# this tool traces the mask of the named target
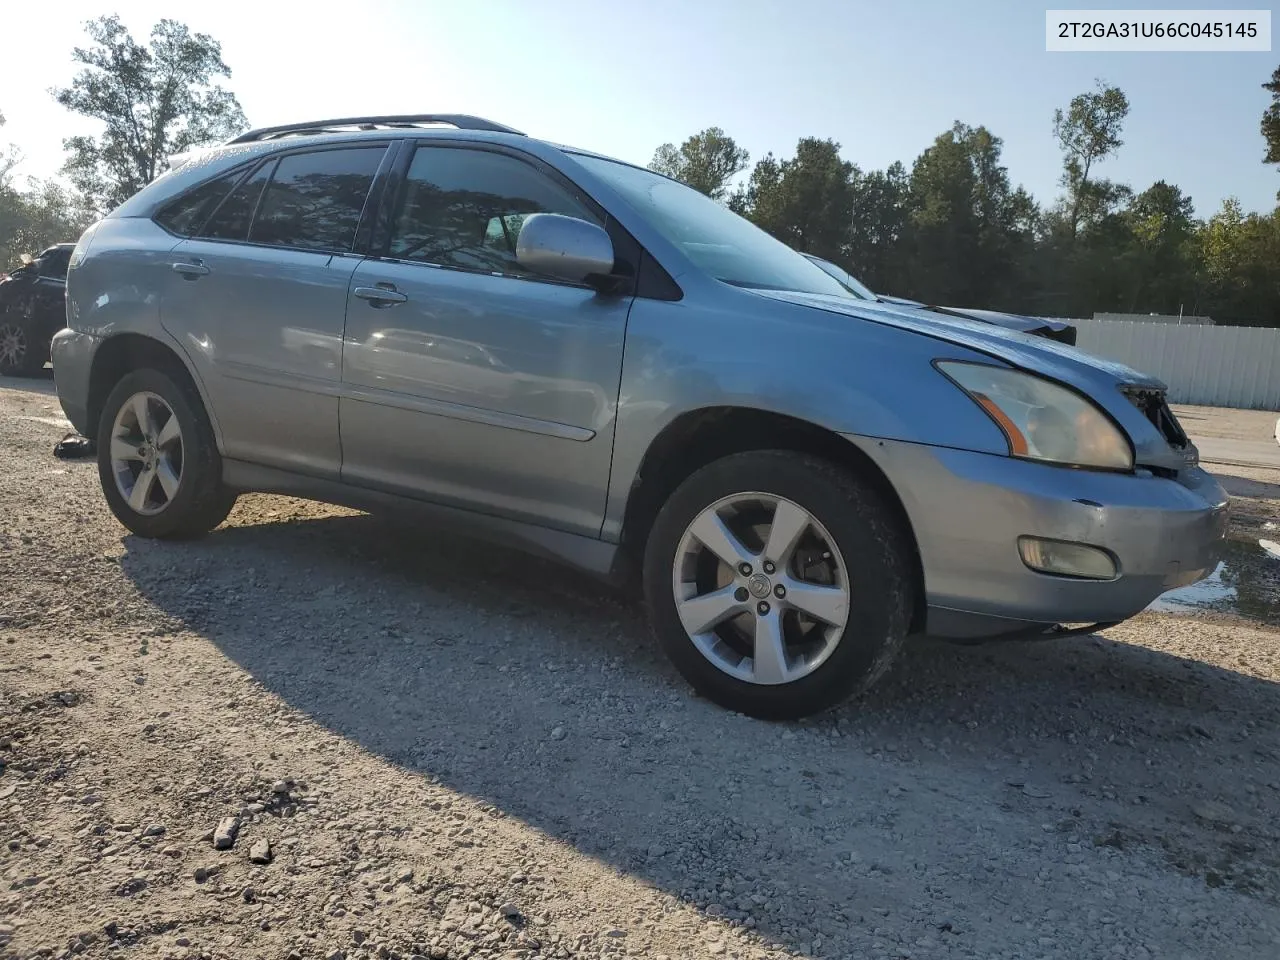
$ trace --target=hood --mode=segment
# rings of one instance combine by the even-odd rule
[[[1054,340],[949,313],[897,303],[877,302],[823,295],[759,289],[751,289],[751,294],[888,326],[980,352],[1009,365],[1069,385],[1097,402],[1126,430],[1134,444],[1138,464],[1180,469],[1187,464],[1185,453],[1174,448],[1127,395],[1139,390],[1155,391],[1162,395],[1168,390],[1162,381],[1117,362],[1100,358]]]
[[[1041,335],[1074,346],[1076,332],[1075,327],[1063,321],[1031,317],[990,310],[931,305],[907,298],[877,294],[881,301],[890,305],[912,307],[938,314],[946,315],[988,323],[1008,329]]]

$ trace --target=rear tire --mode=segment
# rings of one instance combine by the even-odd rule
[[[49,342],[38,343],[32,333],[30,322],[14,315],[12,310],[9,316],[0,316],[0,375],[28,377],[34,376],[40,372],[49,358]]]
[[[906,638],[916,592],[909,535],[894,521],[895,513],[875,488],[830,462],[789,451],[758,451],[731,455],[702,468],[681,484],[662,507],[650,532],[644,559],[644,585],[652,629],[667,655],[698,693],[729,709],[764,719],[791,719],[821,712],[868,688],[885,673]]]
[[[211,426],[198,393],[188,381],[151,368],[131,371],[113,388],[103,405],[96,440],[100,481],[108,503],[116,517],[131,531],[146,538],[185,539],[203,536],[225,520],[237,497],[221,484],[221,462]]]

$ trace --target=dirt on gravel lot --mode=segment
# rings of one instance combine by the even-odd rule
[[[1149,613],[1094,637],[968,648],[920,639],[870,697],[807,723],[767,725],[697,700],[655,650],[637,608],[550,564],[336,508],[267,496],[244,497],[226,525],[199,543],[152,543],[127,534],[106,511],[93,462],[58,462],[49,451],[64,429],[50,382],[0,382],[0,957],[354,958],[564,957],[1101,958],[1269,958],[1280,956],[1280,648],[1274,577],[1221,583],[1229,601],[1184,616]],[[1263,472],[1237,483],[1241,549],[1280,514],[1280,477]]]

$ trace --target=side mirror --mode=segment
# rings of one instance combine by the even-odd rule
[[[611,276],[614,265],[614,253],[611,241],[606,231],[598,225],[577,218],[556,214],[538,213],[527,216],[520,227],[515,250],[517,262],[532,271],[558,279],[577,283],[586,282],[591,278]]]

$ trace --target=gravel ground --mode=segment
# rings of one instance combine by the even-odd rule
[[[0,956],[328,957],[573,957],[1214,958],[1280,956],[1280,651],[1276,626],[1231,609],[1210,618],[1148,614],[1093,638],[969,648],[919,640],[870,699],[805,724],[770,725],[725,712],[693,697],[655,650],[636,609],[551,565],[334,508],[265,496],[244,497],[226,526],[198,544],[157,544],[128,535],[107,513],[92,463],[55,461],[49,448],[63,434],[50,383],[0,382]],[[1280,479],[1254,478],[1249,513],[1280,517]]]

